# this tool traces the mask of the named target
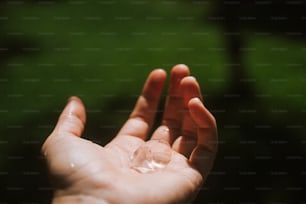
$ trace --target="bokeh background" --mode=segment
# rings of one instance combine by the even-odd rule
[[[50,203],[52,194],[42,158],[40,154],[40,147],[54,126],[58,116],[69,96],[74,95],[81,97],[87,108],[88,121],[84,137],[102,145],[113,137],[126,119],[133,106],[148,73],[154,68],[164,68],[169,72],[172,66],[179,63],[187,64],[200,83],[206,105],[217,118],[220,140],[219,151],[214,168],[194,203],[306,203],[305,190],[306,170],[305,166],[306,152],[305,124],[306,106],[305,92],[306,78],[306,4],[304,0],[284,1],[260,0],[256,1],[212,0],[166,0],[162,1],[128,0],[2,0],[0,4],[0,203]]]

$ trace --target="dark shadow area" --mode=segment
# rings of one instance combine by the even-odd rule
[[[251,49],[248,42],[253,38],[248,34],[251,32],[258,36],[270,36],[281,37],[286,40],[290,40],[295,43],[306,42],[306,19],[305,15],[306,5],[306,1],[291,1],[267,0],[254,1],[248,0],[244,1],[230,0],[219,0],[215,1],[209,1],[213,8],[209,15],[205,15],[204,19],[205,23],[211,23],[220,27],[224,37],[225,47],[228,52],[228,68],[230,71],[229,84],[226,93],[231,94],[237,94],[243,97],[252,97],[255,93],[254,87],[250,86],[249,83],[243,83],[252,77],[248,73],[248,68],[245,61],[246,52]]]
[[[217,1],[192,1],[197,4],[209,5],[214,9],[204,15],[204,25],[208,23],[219,27],[224,39],[224,46],[227,51],[227,68],[229,72],[229,83],[222,92],[206,99],[207,105],[212,110],[218,122],[220,138],[219,151],[215,167],[201,193],[196,201],[198,203],[269,203],[273,202],[288,203],[299,203],[305,201],[303,194],[305,187],[305,146],[302,139],[305,135],[305,114],[297,109],[277,110],[277,104],[275,110],[271,110],[260,97],[260,91],[252,83],[253,76],[249,73],[246,58],[250,49],[249,44],[253,36],[272,36],[294,43],[306,43],[306,20],[305,15],[306,1],[241,1],[231,0],[227,1],[219,0]],[[270,69],[277,69],[275,66]]]
[[[304,194],[306,181],[305,156],[305,111],[292,107],[271,109],[271,105],[266,104],[261,92],[252,80],[246,58],[249,43],[252,39],[251,32],[258,36],[274,36],[295,43],[306,43],[306,26],[305,1],[222,1],[208,1],[213,9],[204,14],[204,23],[215,25],[223,35],[224,42],[222,46],[226,49],[227,58],[226,65],[229,71],[228,83],[221,91],[208,95],[205,99],[205,105],[212,111],[218,122],[220,142],[216,164],[194,203],[301,203],[306,202]],[[40,154],[40,148],[44,140],[51,131],[56,123],[59,114],[58,110],[63,109],[63,101],[56,101],[51,108],[20,120],[17,117],[14,123],[23,125],[13,125],[8,122],[0,125],[1,147],[0,180],[0,203],[50,203],[52,193],[43,159]],[[95,110],[87,110],[87,122],[84,137],[96,143],[103,145],[113,138],[127,118],[135,103],[137,97],[128,95],[125,91],[107,99],[106,105]],[[30,58],[42,53],[30,49],[40,47],[40,42],[28,37],[7,37],[7,31],[2,29],[0,20],[0,66],[4,66],[13,59],[22,56]],[[55,5],[56,1],[34,1],[23,1],[29,4],[50,4]],[[0,67],[0,78],[9,80],[6,69]],[[157,121],[154,127],[158,126],[163,114],[160,110],[157,114]],[[5,17],[5,7],[0,7],[0,14]],[[95,107],[101,107],[96,98]],[[104,32],[105,37],[112,32]],[[270,68],[282,72],[277,67]],[[1,111],[5,113],[5,107],[1,107]],[[1,0],[2,4],[9,2]],[[202,76],[196,76],[200,81]],[[279,102],[275,99],[275,105]],[[87,47],[92,48],[93,44]]]
[[[220,144],[215,166],[209,177],[207,182],[199,196],[196,203],[206,203],[218,201],[222,203],[269,203],[273,202],[294,203],[298,203],[304,200],[303,191],[305,184],[305,176],[302,175],[305,170],[304,159],[305,151],[301,145],[300,137],[303,135],[301,128],[304,124],[302,119],[304,114],[296,112],[281,114],[278,120],[271,118],[270,111],[263,104],[260,99],[252,100],[245,100],[241,97],[230,97],[222,95],[218,97],[207,98],[207,106],[210,107],[218,121]],[[289,127],[287,124],[300,124],[300,127]]]

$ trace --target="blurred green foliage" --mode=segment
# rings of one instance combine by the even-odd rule
[[[290,156],[301,157],[304,162],[305,146],[305,115],[306,111],[304,89],[306,80],[305,57],[306,50],[304,41],[293,41],[272,35],[266,36],[256,35],[250,30],[244,33],[248,40],[244,55],[247,66],[248,78],[240,85],[249,84],[254,88],[253,98],[245,99],[228,95],[227,91],[230,70],[227,66],[228,51],[224,44],[224,32],[212,22],[203,19],[213,6],[210,2],[158,1],[104,1],[54,1],[28,2],[9,1],[1,3],[0,26],[0,66],[0,125],[0,178],[3,182],[1,189],[3,202],[48,202],[51,193],[39,154],[40,146],[56,122],[57,117],[69,96],[74,95],[80,96],[87,107],[88,121],[85,137],[104,145],[116,132],[127,117],[140,91],[146,76],[153,68],[163,67],[169,72],[172,66],[179,63],[187,64],[201,85],[206,104],[216,116],[219,124],[220,140],[220,150],[215,169],[199,197],[198,202],[228,201],[232,197],[239,201],[257,201],[264,203],[291,200],[297,196],[285,187],[301,186],[294,181],[305,178],[305,171],[300,165],[301,160],[285,160],[285,167],[278,163]],[[271,172],[283,172],[290,172],[283,177],[271,176]],[[260,160],[256,156],[270,156],[272,160]],[[260,191],[256,187],[268,187],[273,189]],[[246,172],[257,172],[251,176],[245,176]],[[289,164],[295,168],[293,172],[287,168]]]

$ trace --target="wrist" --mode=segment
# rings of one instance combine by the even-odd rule
[[[77,204],[89,204],[87,203],[94,204],[106,204],[108,203],[104,200],[100,198],[99,199],[88,195],[80,194],[78,195],[71,195],[59,196],[55,196],[52,201],[52,204],[68,204],[72,203]]]

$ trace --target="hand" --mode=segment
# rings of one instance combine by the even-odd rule
[[[177,65],[172,69],[170,84],[166,101],[162,123],[153,133],[149,140],[161,140],[170,144],[171,148],[171,160],[165,168],[155,172],[147,173],[140,173],[130,167],[130,157],[137,148],[146,142],[147,135],[154,121],[155,116],[166,79],[166,74],[164,70],[160,69],[153,70],[148,77],[144,85],[143,90],[130,116],[117,135],[110,143],[103,147],[81,138],[86,118],[85,109],[80,99],[76,97],[72,97],[61,114],[58,122],[54,130],[44,143],[42,148],[50,173],[50,178],[54,186],[54,194],[53,203],[156,203],[182,203],[191,201],[196,195],[212,167],[217,149],[217,131],[215,119],[204,106],[201,101],[201,94],[199,85],[194,77],[189,76],[189,69],[184,65]]]

